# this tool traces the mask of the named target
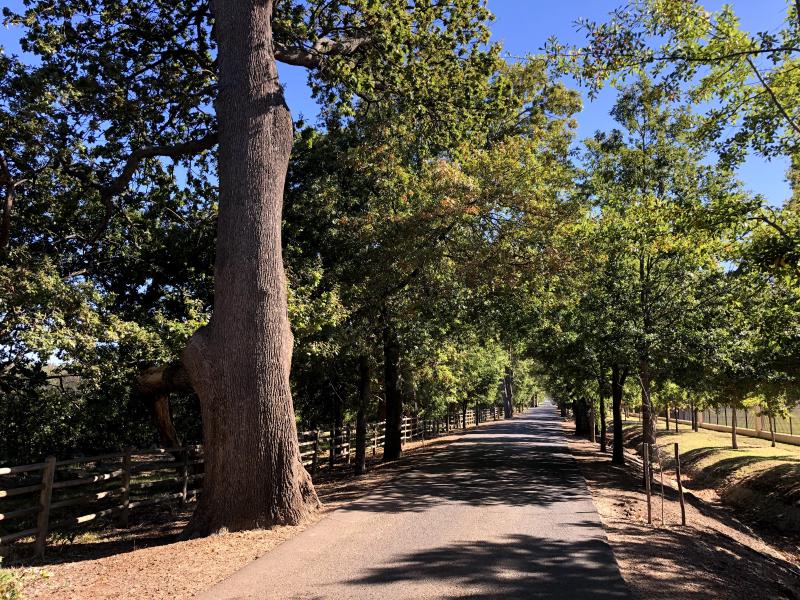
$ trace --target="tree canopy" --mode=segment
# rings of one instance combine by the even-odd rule
[[[656,411],[670,407],[759,406],[769,414],[783,414],[797,403],[797,361],[800,350],[798,246],[797,7],[791,3],[778,33],[747,34],[730,6],[709,14],[698,2],[644,0],[619,10],[605,23],[581,22],[588,42],[575,48],[551,39],[546,55],[508,61],[490,37],[491,15],[481,0],[253,2],[246,10],[227,2],[28,0],[19,14],[4,8],[4,22],[20,27],[23,56],[0,54],[0,254],[0,415],[7,427],[0,443],[0,461],[25,462],[42,456],[202,441],[208,450],[205,490],[191,529],[197,533],[301,521],[317,501],[299,457],[297,430],[386,420],[385,461],[399,457],[402,416],[439,417],[480,407],[523,405],[546,393],[573,413],[586,433],[600,423],[604,449],[607,412],[613,416],[613,460],[622,462],[622,406],[643,407],[646,439],[654,442]],[[736,173],[747,152],[790,159],[794,196],[781,205],[747,192]],[[320,113],[316,122],[292,122],[275,63],[304,67]],[[583,140],[575,137],[582,97],[567,74],[592,94],[610,82],[618,94],[606,128]]]

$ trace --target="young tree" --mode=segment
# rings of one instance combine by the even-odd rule
[[[584,47],[568,47],[554,39],[548,43],[549,56],[588,87],[592,95],[609,82],[617,83],[631,77],[652,76],[667,94],[676,99],[683,95],[694,105],[705,104],[702,120],[694,135],[703,144],[711,143],[724,164],[739,164],[751,150],[766,157],[786,156],[793,162],[788,177],[796,183],[797,150],[800,139],[800,105],[796,102],[800,79],[796,66],[800,50],[800,3],[788,0],[783,22],[771,30],[752,33],[743,30],[732,5],[728,3],[715,12],[708,11],[699,0],[666,1],[662,0],[645,0],[626,5],[612,12],[608,21],[599,23],[587,20],[579,20],[579,26],[587,34]],[[773,207],[764,202],[761,209],[747,216],[750,221],[766,225],[769,233],[761,233],[762,242],[758,254],[764,265],[790,272],[796,279],[798,271],[798,218],[796,201],[781,210],[773,208],[781,199],[771,199]]]
[[[648,73],[658,77],[659,83],[675,97],[685,92],[693,103],[707,102],[709,107],[698,133],[703,138],[713,137],[718,140],[716,147],[724,159],[740,161],[749,147],[766,156],[793,155],[800,136],[800,108],[796,101],[796,91],[800,80],[795,65],[800,49],[800,4],[787,0],[783,23],[770,30],[752,34],[743,30],[731,4],[727,4],[715,12],[709,12],[699,0],[642,0],[612,11],[609,21],[599,23],[587,20],[579,20],[579,26],[586,34],[587,44],[582,48],[569,48],[552,39],[549,45],[550,55],[584,81],[593,93],[608,82]]]
[[[612,113],[627,134],[627,138],[620,132],[597,136],[587,143],[587,190],[597,207],[602,233],[614,249],[604,255],[613,258],[617,300],[625,309],[615,312],[615,327],[619,327],[636,361],[628,364],[640,387],[645,442],[655,443],[654,414],[651,396],[653,378],[667,379],[671,371],[686,363],[690,354],[702,350],[705,312],[718,306],[722,251],[732,226],[748,206],[736,184],[724,170],[713,170],[703,166],[701,153],[686,144],[686,133],[692,128],[692,117],[687,111],[671,109],[665,105],[662,91],[644,80],[623,91]]]

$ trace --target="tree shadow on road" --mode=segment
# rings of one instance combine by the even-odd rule
[[[465,433],[462,438],[404,467],[400,476],[367,495],[346,505],[342,509],[382,512],[420,511],[439,503],[456,501],[478,506],[497,505],[523,506],[528,505],[544,507],[560,501],[591,499],[579,470],[564,442],[558,417],[538,414],[534,425],[533,418],[526,416],[498,423]]]
[[[385,585],[399,582],[420,583],[442,587],[440,598],[567,598],[577,600],[585,598],[612,599],[631,597],[619,573],[611,551],[606,542],[600,539],[587,539],[583,541],[560,541],[525,535],[509,535],[496,542],[461,542],[442,547],[409,554],[398,558],[390,564],[373,567],[363,577],[347,584]]]

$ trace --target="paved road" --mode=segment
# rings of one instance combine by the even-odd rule
[[[629,597],[584,480],[566,446],[555,407],[547,404],[507,421],[490,424],[468,432],[458,440],[417,461],[398,478],[342,508],[202,595],[203,600],[282,598],[325,599],[376,598],[383,600],[429,598],[489,598],[616,599]]]

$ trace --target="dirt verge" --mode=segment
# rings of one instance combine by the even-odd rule
[[[658,443],[667,445],[661,452],[664,468],[670,472],[675,468],[671,444],[678,443],[680,447],[682,467],[686,487],[702,497],[717,500],[735,509],[740,516],[760,529],[769,530],[772,537],[783,536],[788,540],[800,538],[800,447],[779,443],[773,448],[768,440],[739,436],[738,450],[731,449],[731,434],[703,429],[694,433],[687,425],[681,425],[680,431],[665,431],[663,427],[658,427]],[[628,448],[638,448],[641,443],[640,423],[628,421],[625,425],[625,443]]]
[[[358,478],[351,477],[351,468],[344,466],[332,475],[326,475],[315,484],[324,508],[310,521],[298,526],[241,532],[227,532],[199,539],[178,541],[177,537],[191,514],[191,504],[184,510],[170,509],[149,516],[128,530],[109,530],[100,534],[89,534],[65,540],[49,549],[46,563],[0,570],[0,592],[13,587],[22,588],[23,598],[31,600],[149,600],[153,599],[176,600],[187,599],[217,583],[297,534],[335,508],[364,494],[411,468],[417,458],[459,438],[459,433],[431,441],[406,443],[402,460],[385,465],[373,459],[366,475]],[[6,583],[12,577],[17,584]]]
[[[800,549],[791,545],[776,547],[739,521],[730,509],[694,498],[687,498],[687,526],[680,526],[680,506],[675,492],[667,488],[663,507],[664,525],[661,524],[661,496],[653,500],[653,526],[647,525],[646,498],[642,490],[641,473],[630,466],[620,467],[610,464],[610,454],[601,454],[596,443],[572,437],[572,423],[564,423],[570,449],[579,462],[623,576],[636,597],[649,600],[695,598],[706,600],[740,600],[744,598],[800,599]]]

